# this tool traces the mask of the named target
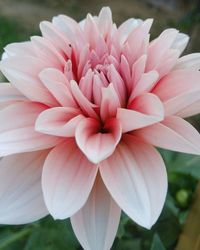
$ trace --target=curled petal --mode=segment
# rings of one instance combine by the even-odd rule
[[[55,107],[57,108],[48,109],[42,112],[38,117],[35,125],[36,131],[47,134],[52,135],[54,135],[64,137],[71,137],[75,135],[75,130],[78,124],[84,117],[85,116],[81,115],[80,110],[74,108],[66,107]]]
[[[123,133],[124,133],[137,129],[148,126],[163,120],[164,118],[164,109],[162,104],[158,97],[152,94],[148,93],[140,96],[135,99],[134,100],[130,106],[129,104],[129,109],[125,109],[119,108],[117,111],[117,118],[120,122],[122,126]]]
[[[64,219],[69,217],[76,213],[86,202],[91,191],[94,183],[98,168],[95,165],[88,161],[75,144],[74,139],[70,139],[54,148],[49,154],[45,162],[42,177],[42,186],[46,205],[51,215],[56,219]]]
[[[120,140],[122,131],[121,126],[118,120],[116,119],[111,119],[106,122],[103,128],[103,133],[100,123],[96,120],[92,118],[86,118],[79,123],[75,133],[76,141],[79,147],[82,151],[87,157],[90,161],[96,164],[110,156],[114,151],[116,147]]]
[[[88,199],[85,205],[76,214],[71,217],[71,221],[73,229],[78,239],[82,245],[85,250],[106,250],[110,249],[114,240],[117,230],[119,223],[120,218],[121,210],[112,198],[108,192],[99,174],[95,182],[94,186]]]
[[[150,228],[156,221],[161,212],[165,199],[167,191],[167,176],[164,163],[161,157],[155,149],[151,146],[140,142],[134,137],[130,135],[125,135],[112,156],[100,163],[100,172],[103,180],[106,186],[113,198],[126,214],[137,223],[143,227]]]
[[[102,94],[101,107],[100,112],[102,120],[104,121],[108,118],[115,117],[117,112],[117,109],[121,106],[120,103],[118,96],[114,88],[112,83],[106,88],[102,87]]]

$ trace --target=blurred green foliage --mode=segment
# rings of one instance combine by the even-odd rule
[[[28,30],[23,27],[15,20],[13,20],[0,16],[0,56],[3,52],[3,48],[8,44],[13,42],[17,42],[24,41],[29,39],[31,35],[38,33],[38,31],[30,30]]]

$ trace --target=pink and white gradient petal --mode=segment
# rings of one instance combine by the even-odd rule
[[[54,108],[48,109],[42,112],[38,117],[35,124],[35,130],[41,133],[58,136],[65,137],[71,137],[75,136],[75,131],[78,124],[84,117],[81,113],[79,109],[68,107],[56,107]]]
[[[121,211],[119,207],[115,202],[110,195],[103,182],[100,175],[98,174],[92,190],[88,199],[86,203],[76,214],[71,217],[71,223],[76,236],[84,249],[87,250],[105,250],[110,249],[112,245],[117,232],[118,227],[120,219]]]
[[[0,187],[0,224],[24,224],[33,222],[42,218],[49,213],[46,207],[44,202],[41,184],[41,178],[43,165],[46,157],[49,151],[36,151],[38,152],[25,153],[8,156],[0,160],[0,174],[1,178]]]
[[[94,184],[98,169],[95,165],[88,161],[86,157],[82,153],[75,144],[74,139],[67,139],[65,142],[57,146],[50,152],[45,161],[42,176],[42,186],[44,197],[45,202],[50,214],[56,219],[65,219],[71,216],[81,209],[86,202]]]
[[[102,178],[107,188],[115,201],[128,216],[140,225],[146,228],[150,228],[158,218],[162,210],[167,192],[167,176],[164,163],[158,152],[150,145],[143,143],[133,136],[129,135],[125,135],[113,154],[107,159],[99,164]]]
[[[191,124],[179,117],[173,116],[168,116],[164,121],[142,129],[136,131],[132,133],[139,137],[147,143],[151,144],[155,146],[175,151],[192,154],[200,155],[200,146],[199,148],[200,140],[200,134]]]
[[[0,156],[4,156],[17,153],[36,151],[53,147],[54,146],[59,143],[62,139],[57,137],[43,134],[35,131],[35,123],[36,119],[41,112],[45,110],[46,106],[42,104],[38,103],[28,102],[17,102],[19,103],[12,104],[5,108],[0,111],[0,118],[1,122],[0,127]],[[8,117],[12,117],[13,121],[11,123]]]
[[[148,93],[137,97],[134,100],[128,107],[128,109],[122,108],[118,108],[117,113],[117,119],[120,121],[122,128],[123,133],[129,132],[140,128],[145,127],[163,120],[164,118],[164,110],[163,105],[159,98],[157,96],[150,93]]]
[[[75,134],[76,142],[79,147],[89,160],[95,164],[99,163],[100,162],[110,156],[114,151],[121,138],[122,132],[121,124],[118,120],[114,118],[109,120],[108,119],[104,126],[105,127],[101,127],[101,124],[96,120],[92,118],[86,118],[81,121],[78,125]]]

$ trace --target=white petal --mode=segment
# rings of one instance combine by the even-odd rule
[[[103,180],[107,188],[116,202],[128,216],[132,218],[135,222],[144,227],[149,228],[155,223],[159,216],[163,207],[167,190],[167,177],[164,163],[161,157],[155,149],[151,146],[140,142],[134,137],[130,135],[126,135],[120,143],[112,156],[100,163],[100,172]]]
[[[178,59],[176,64],[174,68],[175,70],[180,69],[190,69],[199,70],[200,68],[200,53],[191,53],[193,54],[186,55]]]
[[[86,158],[81,152],[76,145],[73,139],[69,139],[64,143],[59,145],[52,150],[49,154],[45,162],[42,177],[42,184],[45,202],[48,209],[51,215],[56,219],[63,219],[67,218],[71,216],[75,213],[84,205],[87,200],[91,190],[94,183],[97,172],[97,167],[86,159]]]
[[[25,153],[4,157],[0,162],[0,224],[23,224],[32,222],[37,220],[47,215],[48,213],[43,198],[42,190],[41,185],[41,179],[43,164],[48,152],[46,151],[41,151],[39,152]]]
[[[76,235],[82,246],[86,250],[109,250],[111,247],[115,237],[119,223],[120,218],[121,210],[112,198],[108,192],[105,186],[102,181],[101,177],[98,175],[92,191],[84,207],[73,216],[71,217],[71,221],[73,229]]]
[[[175,40],[172,45],[171,48],[174,49],[178,49],[180,52],[180,54],[184,51],[189,41],[189,36],[186,34],[182,33],[178,33]]]
[[[52,147],[60,142],[61,138],[59,139],[58,137],[46,135],[35,131],[35,121],[39,114],[47,108],[46,106],[39,103],[25,102],[19,102],[8,106],[0,111],[0,156],[4,156],[17,153],[36,151]]]

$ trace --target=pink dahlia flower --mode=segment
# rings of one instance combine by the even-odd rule
[[[167,176],[164,162],[154,146],[187,153],[200,154],[200,135],[184,118],[198,113],[200,109],[200,54],[192,54],[180,57],[188,41],[188,36],[175,29],[167,29],[157,38],[150,42],[149,31],[153,20],[129,19],[118,27],[113,23],[110,8],[103,8],[98,16],[88,15],[85,20],[78,23],[69,17],[62,15],[53,18],[52,22],[43,22],[39,25],[43,36],[34,36],[27,42],[10,44],[6,47],[0,66],[1,70],[10,83],[0,83],[0,156],[3,157],[0,162],[0,224],[22,224],[32,222],[50,214],[56,219],[65,219],[70,217],[73,229],[83,248],[87,250],[109,250],[116,234],[120,218],[121,208],[133,221],[146,228],[151,228],[161,214],[167,191]]]

